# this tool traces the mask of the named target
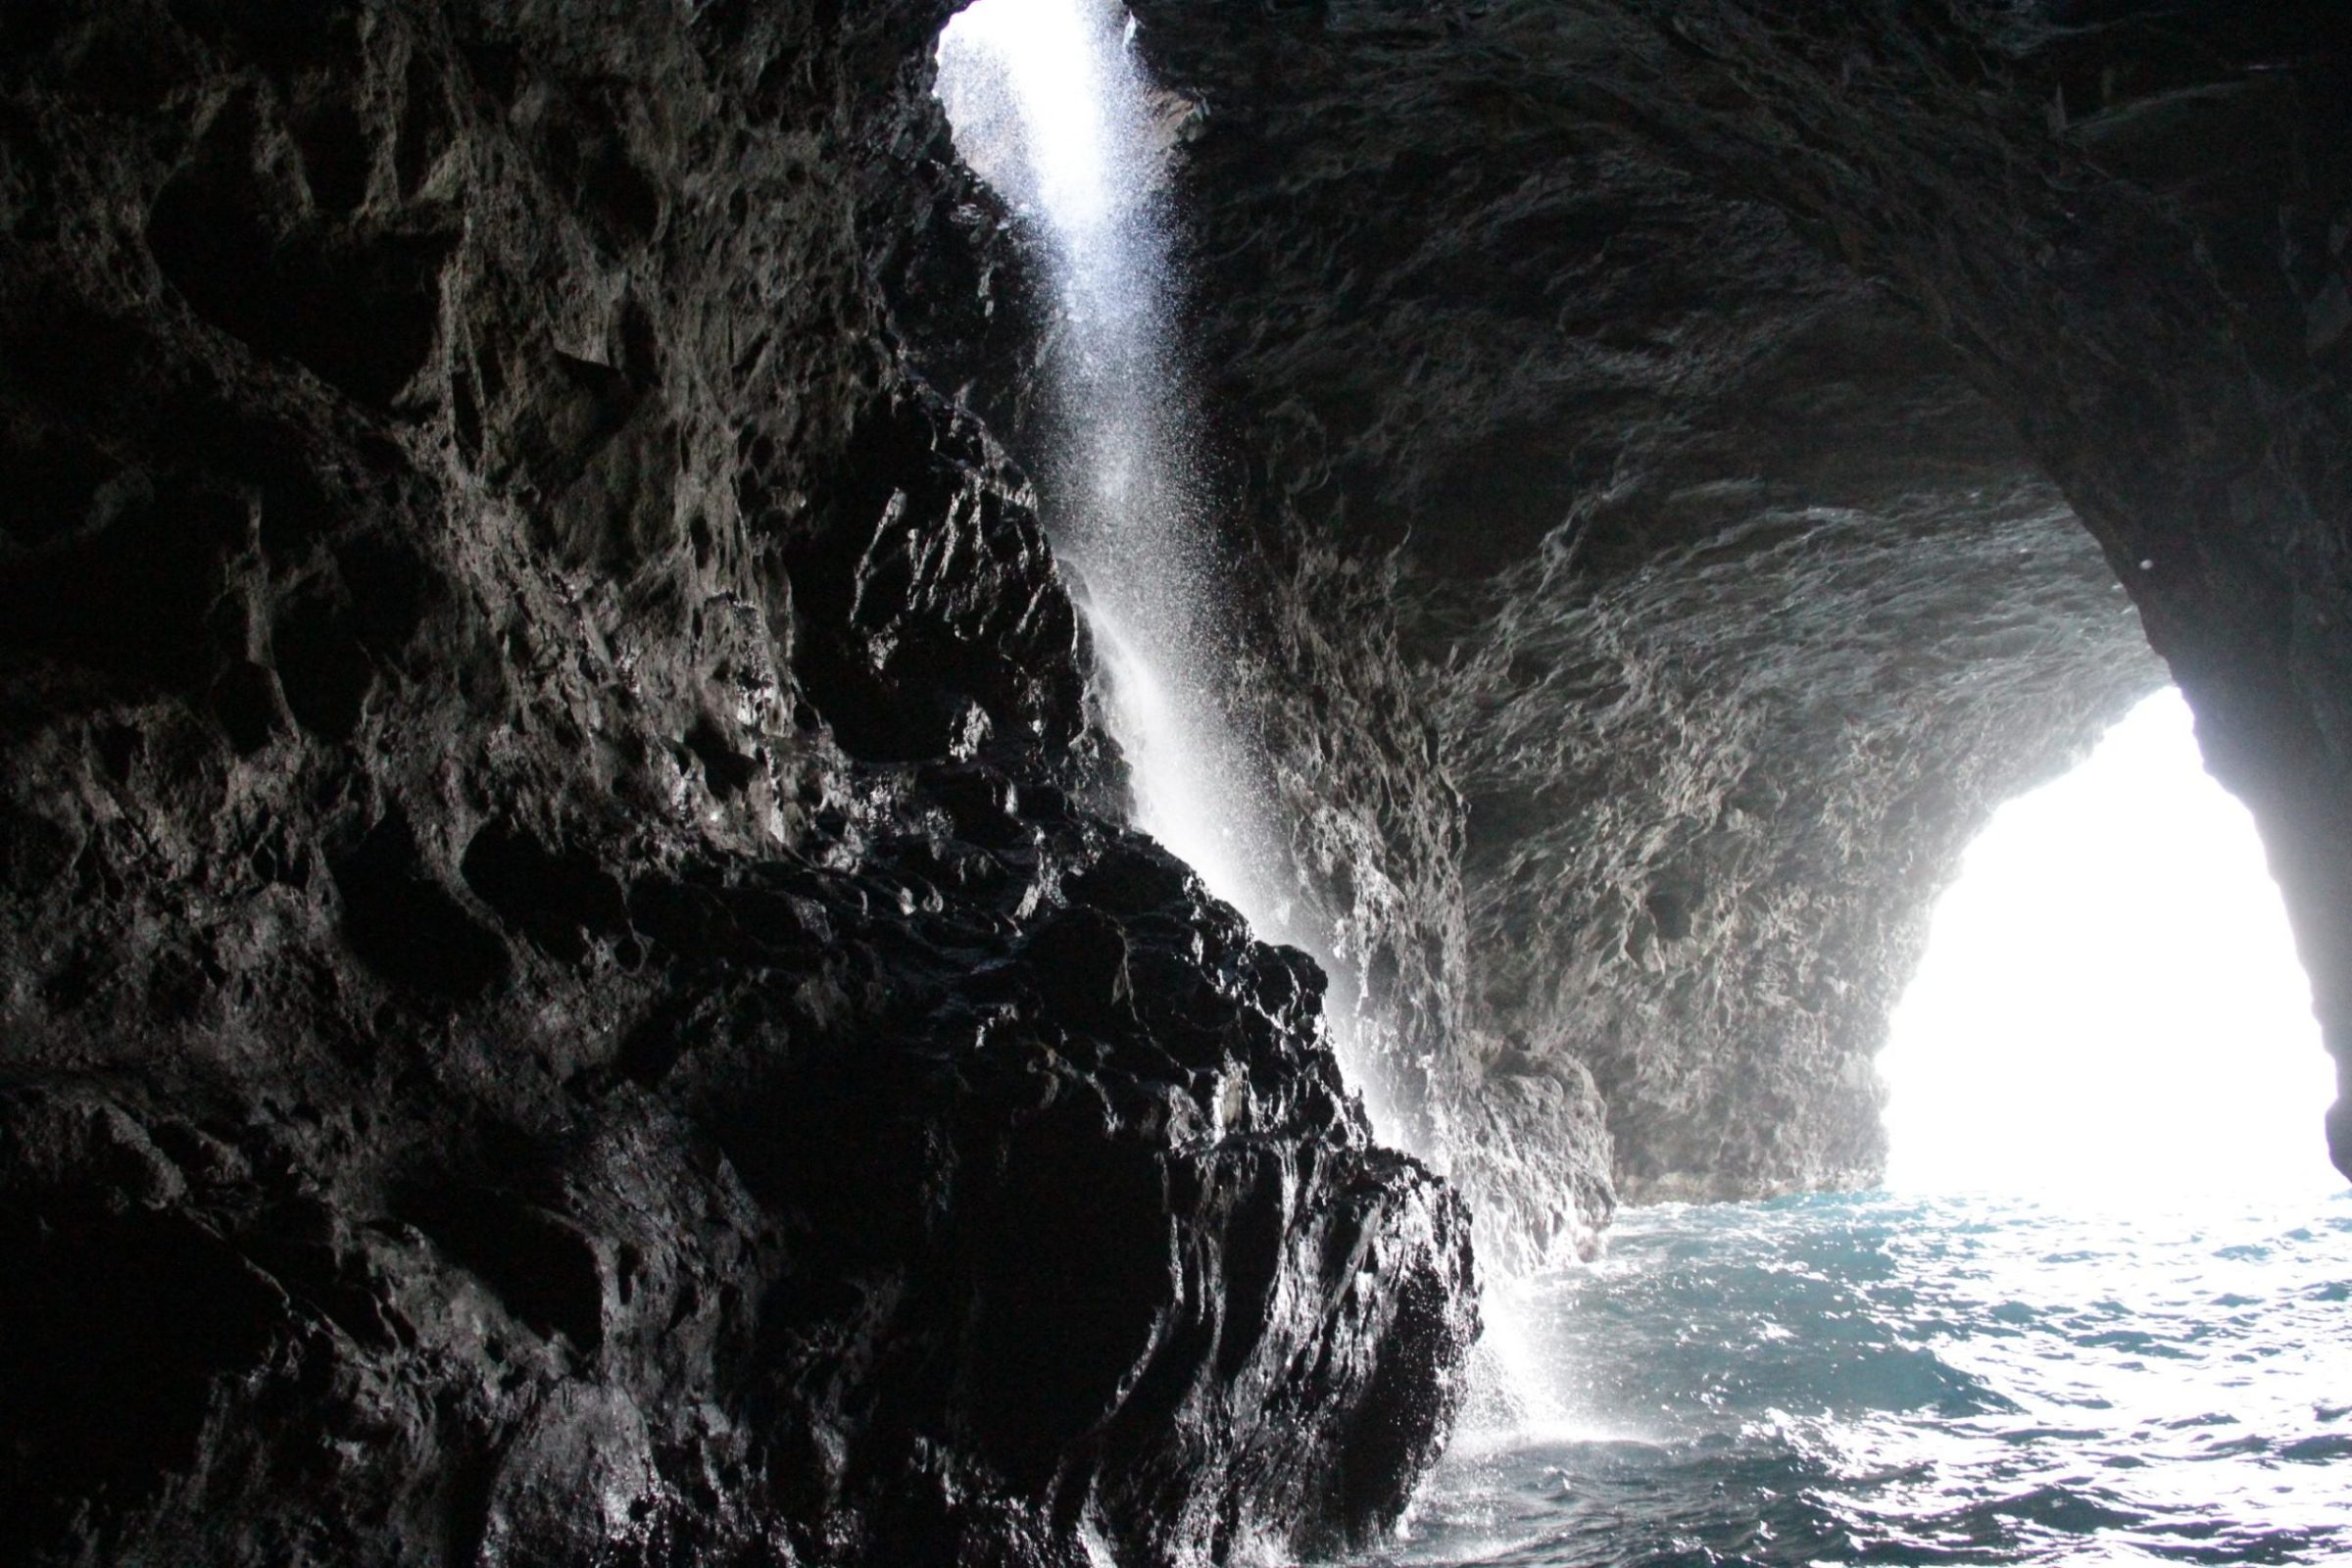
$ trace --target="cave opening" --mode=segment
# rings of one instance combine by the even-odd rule
[[[2282,903],[2249,812],[2205,772],[2185,700],[2170,687],[2138,703],[2071,772],[2003,806],[1966,853],[1957,879],[1936,904],[1924,959],[1893,1014],[1881,1067],[1888,1083],[1889,1186],[1905,1192],[2036,1191],[2129,1200],[2132,1194],[2334,1188],[2319,1131],[2334,1087]]]
[[[1924,957],[1890,1023],[1887,1182],[1880,1189],[1732,1202],[1660,1202],[1621,1209],[1598,1260],[1531,1281],[1514,1320],[1513,1366],[1547,1397],[1473,1412],[1393,1561],[1409,1564],[1892,1561],[2076,1562],[2094,1542],[2102,1561],[2308,1560],[2340,1540],[2341,1509],[2322,1463],[2347,1451],[2334,1346],[2352,1203],[2316,1136],[2334,1085],[2282,903],[2249,812],[2205,771],[2186,701],[2169,686],[2133,704],[2070,769],[1995,809],[1936,906]]]

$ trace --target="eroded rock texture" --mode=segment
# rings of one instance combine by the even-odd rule
[[[2334,7],[1780,0],[1138,0],[1142,45],[1170,87],[1199,383],[1234,547],[1233,717],[1261,740],[1302,880],[1362,988],[1405,1136],[1450,1161],[1457,1188],[1372,1143],[1318,1030],[1325,986],[1121,823],[1118,759],[1088,716],[1088,654],[1016,463],[1052,436],[1039,357],[1057,351],[1003,211],[952,164],[925,79],[940,3],[15,0],[0,17],[0,1504],[31,1562],[1172,1562],[1356,1541],[1391,1518],[1446,1433],[1473,1313],[1468,1233],[1508,1262],[1589,1245],[1617,1199],[1749,1194],[1866,1178],[1881,1155],[1870,1055],[1953,857],[1997,800],[2063,764],[2170,664],[2217,771],[2257,808],[2336,1050],[2352,1059],[2352,669],[2343,540],[2352,85]]]
[[[1870,1057],[1917,953],[1925,906],[1992,805],[2063,765],[2168,666],[2192,702],[2213,769],[2255,808],[2286,890],[2330,1042],[2343,1054],[2347,893],[2344,610],[2347,53],[2332,8],[1656,3],[1250,5],[1140,0],[1146,46],[1170,86],[1199,106],[1182,172],[1201,307],[1197,358],[1234,433],[1236,540],[1262,575],[1242,708],[1272,738],[1305,873],[1403,1029],[1393,1070],[1481,1212],[1484,1247],[1536,1252],[1588,1238],[1615,1199],[1737,1196],[1867,1179],[1883,1157]]]
[[[959,191],[923,77],[941,8],[924,5],[25,3],[0,11],[0,1501],[12,1563],[1034,1563],[1198,1560],[1252,1535],[1316,1550],[1379,1528],[1442,1442],[1475,1317],[1461,1200],[1411,1159],[1373,1148],[1319,1031],[1321,978],[1299,955],[1255,944],[1179,864],[1118,824],[1115,759],[1086,717],[1086,649],[1019,477],[985,431],[906,366],[882,288],[968,294],[936,209]]]

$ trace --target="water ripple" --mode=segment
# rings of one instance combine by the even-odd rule
[[[1525,1304],[1533,1351],[1573,1420],[1468,1433],[1432,1481],[1402,1538],[1366,1564],[1458,1568],[1781,1568],[1800,1564],[2317,1564],[2352,1561],[2352,1196],[2334,1193],[2279,1201],[2186,1202],[2141,1213],[2071,1212],[2018,1199],[1930,1200],[1879,1194],[1630,1212],[1600,1263],[1544,1280]]]

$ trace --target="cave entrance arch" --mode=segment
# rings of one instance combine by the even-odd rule
[[[1926,956],[1894,1013],[1881,1066],[1888,1081],[1889,1185],[1912,1189],[1996,1189],[2117,1194],[2185,1188],[2233,1190],[2337,1184],[2317,1135],[2333,1083],[2284,908],[2248,811],[2204,771],[2186,703],[2169,686],[2135,706],[2073,771],[2003,806],[1964,856],[1958,877],[1936,906]]]

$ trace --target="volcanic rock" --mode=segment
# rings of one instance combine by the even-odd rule
[[[1336,1549],[1391,1522],[1445,1438],[1476,1314],[1461,1200],[1409,1157],[1375,1148],[1329,1051],[1312,965],[1255,941],[1180,864],[1122,825],[1118,755],[1088,717],[1089,652],[1017,467],[902,354],[883,287],[961,289],[936,206],[963,189],[925,81],[938,6],[415,4],[283,8],[221,0],[34,4],[0,14],[0,1496],[14,1562],[1055,1563],[1221,1559],[1245,1540]]]

